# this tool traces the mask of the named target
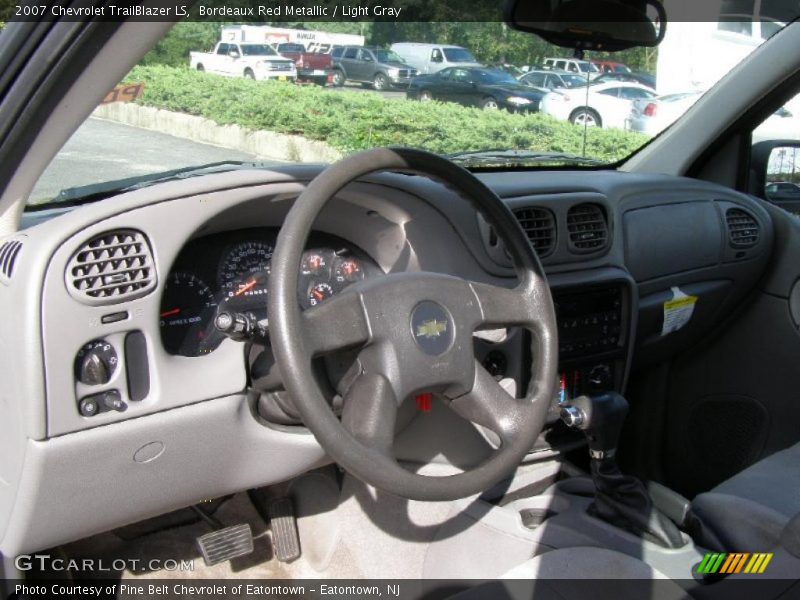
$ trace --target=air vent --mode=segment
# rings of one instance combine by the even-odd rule
[[[148,241],[144,234],[135,230],[120,230],[101,234],[88,241],[74,254],[67,267],[66,278],[68,287],[73,297],[90,304],[110,304],[142,296],[152,291],[156,284],[155,269]]]
[[[567,228],[569,236],[569,243],[571,250],[579,252],[592,252],[604,248],[608,242],[608,228],[604,210],[600,205],[591,203],[583,203],[570,208],[567,214]]]
[[[543,257],[551,253],[555,245],[555,221],[552,213],[546,209],[534,207],[529,207],[525,208],[520,208],[513,211],[521,226],[525,232],[531,244],[539,257]]]
[[[754,246],[758,243],[760,231],[758,223],[754,217],[743,210],[735,208],[729,208],[726,212],[726,221],[728,229],[730,245],[735,248],[749,248]]]
[[[15,239],[7,241],[0,245],[0,281],[9,282],[13,273],[17,258],[18,258],[23,245],[20,240]]]

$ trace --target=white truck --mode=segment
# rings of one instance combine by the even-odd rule
[[[220,41],[216,46],[213,52],[190,52],[190,67],[199,71],[204,71],[230,77],[244,77],[256,80],[275,80],[296,81],[297,73],[294,61],[278,54],[274,48],[265,43],[230,42]]]
[[[221,27],[221,40],[227,42],[254,42],[274,45],[286,43],[292,43],[303,44],[308,53],[330,54],[333,48],[340,46],[363,46],[365,42],[365,37],[360,35],[288,28],[281,28],[265,25],[234,25]]]

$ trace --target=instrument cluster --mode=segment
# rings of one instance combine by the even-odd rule
[[[269,281],[277,231],[257,229],[216,234],[193,240],[182,251],[166,279],[160,310],[160,329],[163,346],[171,355],[198,356],[213,352],[225,338],[214,326],[215,316],[220,312],[245,313],[266,325]],[[325,234],[311,234],[300,264],[297,293],[299,305],[304,309],[313,307],[362,279],[381,274],[381,268],[362,251],[341,239]]]

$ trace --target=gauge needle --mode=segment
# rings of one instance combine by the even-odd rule
[[[239,288],[234,294],[234,296],[238,296],[244,293],[253,288],[256,284],[256,280],[257,279],[253,278],[246,283],[239,287]]]
[[[312,293],[315,298],[319,301],[320,301],[325,298],[324,297],[324,293],[318,290],[313,290]]]
[[[180,313],[182,309],[178,308],[175,308],[168,311],[162,312],[160,315],[161,318],[164,318],[176,315]]]

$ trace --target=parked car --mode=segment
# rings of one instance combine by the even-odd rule
[[[416,68],[420,74],[431,74],[448,67],[473,67],[482,66],[468,50],[462,47],[450,45],[405,42],[392,44],[390,49],[399,55],[409,64]]]
[[[604,83],[565,90],[553,90],[542,99],[540,111],[562,120],[568,120],[573,124],[590,126],[623,128],[630,112],[632,100],[655,97],[655,92],[645,86],[632,83]]]
[[[433,74],[416,77],[407,90],[407,98],[423,101],[436,100],[454,102],[467,106],[477,107],[487,110],[505,109],[515,112],[534,112],[538,110],[541,99],[548,91],[520,84],[514,77],[499,69],[450,67]]]
[[[219,42],[212,53],[200,52],[190,52],[190,67],[199,71],[205,71],[225,76],[236,77],[244,77],[256,80],[266,80],[273,79],[294,81],[297,77],[297,71],[293,60],[282,56],[269,45],[252,43],[235,43]]]
[[[796,184],[788,182],[770,182],[765,187],[765,193],[768,199],[772,201],[800,201],[800,187]]]
[[[417,75],[418,71],[407,63],[396,53],[390,50],[372,47],[343,46],[334,49],[331,54],[333,62],[332,83],[336,86],[342,86],[347,81],[370,84],[377,90],[384,90],[399,86],[407,86],[413,77]]]
[[[626,73],[631,72],[631,69],[627,66],[621,63],[608,60],[599,60],[595,59],[589,61],[597,66],[602,73]]]
[[[623,82],[638,83],[656,90],[656,77],[646,72],[605,72],[594,79],[595,82]]]
[[[324,86],[329,81],[332,64],[332,59],[330,55],[322,53],[307,52],[306,48],[303,44],[295,43],[280,43],[275,45],[276,51],[283,56],[294,61],[297,72],[297,80],[308,81]]]
[[[663,95],[653,98],[642,98],[633,101],[626,128],[652,136],[657,135],[681,116],[700,98],[702,92],[687,92]]]
[[[601,74],[600,69],[592,62],[585,60],[558,58],[544,58],[543,65],[545,69],[565,71],[573,73],[577,73],[587,75],[590,79],[594,79]]]
[[[587,76],[556,70],[545,70],[539,69],[530,71],[519,78],[520,82],[531,87],[542,88],[550,90],[557,89],[568,89],[583,86],[587,84]]]

